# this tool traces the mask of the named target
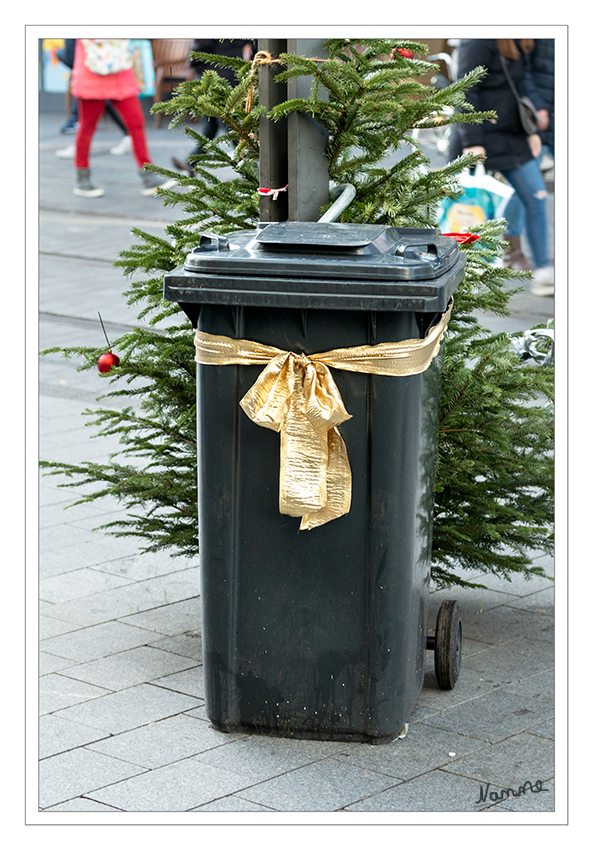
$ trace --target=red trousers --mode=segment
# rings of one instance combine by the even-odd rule
[[[141,168],[146,163],[151,163],[144,127],[144,116],[138,95],[122,100],[111,100],[113,107],[117,110],[131,137],[134,155],[137,165]],[[89,100],[78,98],[78,113],[79,127],[76,138],[75,168],[89,168],[89,153],[92,139],[105,106],[105,100]]]

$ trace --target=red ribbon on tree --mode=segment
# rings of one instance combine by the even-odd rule
[[[460,244],[469,244],[476,241],[480,238],[478,234],[462,233],[457,233],[451,232],[449,233],[441,233],[442,236],[454,238]]]
[[[287,191],[288,187],[288,183],[285,187],[275,189],[262,187],[258,187],[257,191],[260,195],[267,196],[272,195],[272,200],[277,200],[279,192]]]

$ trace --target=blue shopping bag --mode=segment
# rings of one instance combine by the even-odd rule
[[[130,39],[130,46],[133,56],[133,68],[137,83],[140,90],[140,97],[153,97],[155,93],[155,74],[151,42],[146,39]]]

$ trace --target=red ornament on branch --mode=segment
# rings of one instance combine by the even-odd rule
[[[97,361],[97,365],[99,372],[104,373],[108,373],[113,366],[118,366],[120,361],[118,356],[114,354],[110,350],[102,354]]]
[[[98,358],[97,367],[100,373],[107,373],[111,370],[113,366],[118,366],[120,362],[119,358],[116,354],[112,353],[111,346],[104,327],[100,313],[98,313],[100,321],[108,346],[108,351],[104,353]]]
[[[398,53],[405,58],[413,58],[414,54],[411,50],[404,48],[397,48],[390,54],[390,58],[394,60],[396,51]]]

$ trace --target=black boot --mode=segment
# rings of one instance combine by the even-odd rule
[[[531,270],[532,267],[522,252],[520,235],[512,237],[505,234],[505,241],[510,243],[504,258],[504,267],[517,270]]]
[[[187,172],[190,176],[193,175],[193,169],[191,165],[187,161],[183,161],[175,157],[172,157],[172,163],[174,167],[178,170]]]

